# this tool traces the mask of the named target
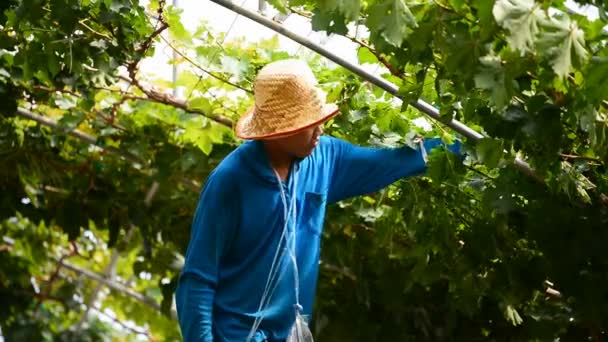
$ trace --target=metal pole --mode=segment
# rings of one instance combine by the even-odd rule
[[[267,7],[266,0],[259,0],[258,3],[258,10],[260,14],[264,16],[266,15]]]
[[[175,62],[179,56],[175,50],[173,50],[173,61],[172,74],[173,92],[173,96],[177,98],[179,98],[180,93],[178,89],[176,83],[177,85],[178,72],[179,72],[177,63]],[[178,0],[173,0],[173,3],[172,3],[175,8],[178,8],[179,6]]]

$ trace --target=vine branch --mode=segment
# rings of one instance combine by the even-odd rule
[[[124,132],[128,131],[125,128],[115,123],[114,120],[117,109],[125,100],[124,98],[118,102],[112,105],[111,113],[110,116],[106,115],[100,109],[93,108],[94,113],[85,111],[81,109],[82,112],[86,114],[89,118],[94,119],[98,116],[107,124],[112,127]],[[52,88],[44,86],[37,85],[32,87],[32,89],[50,92],[50,93],[57,92],[71,95],[75,97],[82,98],[82,94],[72,90],[68,89],[64,89]],[[101,89],[114,92],[108,88],[92,87],[95,89]],[[124,92],[119,92],[125,96],[126,96]],[[148,100],[142,97],[141,100]]]
[[[156,29],[152,33],[141,45],[135,52],[137,56],[135,60],[129,63],[128,69],[130,74],[138,69],[138,65],[141,60],[152,44],[153,40],[169,27],[169,24],[165,21],[163,12],[165,4],[165,0],[159,0],[159,6],[157,10],[157,15],[158,21]]]
[[[154,299],[146,296],[131,289],[122,284],[109,280],[95,272],[76,266],[66,262],[62,262],[61,264],[64,268],[84,276],[88,278],[99,282],[105,285],[110,288],[110,289],[132,298],[160,312],[161,308],[160,304]],[[176,315],[175,311],[172,311],[172,318],[176,320]]]
[[[394,67],[387,59],[364,40],[348,35],[343,36],[360,45],[360,47],[367,48],[378,60],[381,63],[391,72],[391,74],[402,79],[403,79],[405,75]]]
[[[87,19],[80,20],[78,23],[82,26],[84,27],[94,34],[98,36],[106,39],[110,41],[114,40],[109,36],[108,35],[97,31],[92,28],[88,25],[86,23]]]
[[[130,153],[122,151],[116,147],[110,146],[102,146],[98,143],[97,138],[81,131],[75,129],[71,131],[66,133],[67,134],[93,145],[100,147],[103,150],[116,154],[124,159],[136,164],[146,165],[145,163],[136,156]],[[37,122],[40,124],[56,129],[60,130],[60,125],[56,122],[46,117],[38,115],[24,109],[18,108],[17,114],[23,117]]]
[[[158,24],[156,29],[136,51],[138,55],[136,59],[127,64],[128,77],[120,76],[119,77],[144,92],[148,98],[156,102],[173,106],[188,112],[202,115],[212,120],[231,128],[233,127],[233,122],[228,118],[218,115],[202,112],[204,111],[189,108],[187,102],[180,100],[169,94],[164,93],[151,87],[144,86],[137,78],[137,74],[139,62],[151,45],[153,40],[169,27],[168,23],[164,20],[163,11],[165,0],[159,1],[159,8],[157,12],[158,16]]]
[[[560,154],[561,157],[565,159],[576,160],[582,160],[594,162],[601,164],[603,164],[603,162],[601,159],[597,158],[568,154]]]
[[[73,240],[70,244],[70,252],[61,256],[58,260],[55,269],[49,278],[47,286],[45,287],[45,291],[37,296],[38,302],[35,311],[39,309],[42,304],[42,302],[50,296],[54,283],[58,279],[60,270],[63,265],[65,259],[78,255],[78,250],[74,246]]]
[[[352,281],[356,281],[357,277],[349,270],[345,267],[339,267],[335,265],[327,263],[322,261],[321,264],[320,262],[322,268],[328,271],[334,272],[346,277],[352,280]]]
[[[198,109],[190,108],[187,102],[179,99],[170,94],[159,91],[151,87],[147,87],[140,83],[134,76],[130,75],[131,79],[120,75],[120,78],[134,85],[147,95],[149,100],[159,103],[169,105],[183,110],[190,113],[202,115],[214,121],[227,127],[232,128],[234,124],[232,120],[224,116],[216,114],[210,114]]]
[[[150,334],[146,331],[140,330],[130,326],[124,323],[118,319],[109,315],[99,308],[98,308],[94,306],[90,306],[92,307],[87,307],[88,309],[92,309],[96,311],[98,313],[111,320],[115,323],[119,325],[124,329],[129,331],[135,334],[140,335],[147,336],[145,337],[150,338]]]

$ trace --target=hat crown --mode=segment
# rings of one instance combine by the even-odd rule
[[[326,104],[326,97],[324,92],[317,87],[317,80],[314,74],[306,62],[296,59],[286,59],[268,64],[259,71],[253,86],[255,103],[252,109],[238,121],[236,129],[237,135],[244,138],[264,138],[285,136],[327,120],[337,114],[337,106]]]
[[[305,102],[317,102],[313,97],[317,95],[316,85],[318,84],[316,77],[308,65],[304,62],[299,60],[290,59],[273,62],[262,68],[258,74],[254,83],[254,96],[257,108],[261,110],[267,107],[275,107],[283,103],[291,106],[296,105],[298,101]]]

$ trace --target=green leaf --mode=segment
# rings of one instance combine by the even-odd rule
[[[216,61],[216,57],[220,56],[223,50],[221,46],[219,46],[215,45],[208,45],[196,46],[195,50],[199,64],[204,65],[208,65]]]
[[[3,68],[0,68],[0,78],[1,80],[10,79],[11,77],[10,73]]]
[[[582,63],[587,59],[588,55],[585,46],[584,31],[579,28],[576,22],[571,21],[568,16],[563,16],[559,18],[552,18],[547,26],[547,30],[541,33],[538,41],[538,45],[542,52],[549,57],[554,71],[559,77],[564,78],[571,71],[573,64],[573,57],[576,62]]]
[[[244,60],[229,56],[223,56],[221,59],[222,71],[230,74],[234,76],[238,80],[242,80],[246,74],[248,70],[248,63]]]
[[[421,80],[411,81],[407,81],[399,88],[398,95],[403,101],[402,111],[404,111],[410,103],[415,102],[421,97],[423,90],[424,84],[424,80],[425,76],[423,75]]]
[[[408,35],[411,29],[417,27],[416,19],[410,10],[403,0],[381,0],[370,7],[369,11],[369,15],[366,22],[372,33],[379,33],[386,41],[395,46],[399,47]]]
[[[185,44],[188,44],[192,42],[192,37],[190,33],[183,25],[181,19],[181,14],[184,10],[170,6],[166,12],[165,10],[165,16],[166,20],[169,25],[169,31],[171,38]]]
[[[202,81],[201,77],[190,71],[184,71],[179,73],[178,77],[174,85],[172,83],[171,86],[175,86],[177,87],[181,86],[189,90],[193,89],[196,85],[198,88],[202,82]]]
[[[481,58],[481,66],[474,79],[476,87],[490,91],[492,95],[491,98],[491,102],[499,109],[504,108],[509,102],[510,98],[507,91],[504,70],[500,57],[488,55]]]
[[[381,207],[361,207],[360,209],[356,211],[356,214],[362,218],[367,222],[374,222],[381,218],[385,210]]]
[[[482,138],[477,142],[476,149],[478,156],[483,163],[489,168],[496,168],[504,153],[503,151],[504,149],[503,141],[498,139],[488,138]]]
[[[108,47],[107,42],[107,41],[102,39],[98,39],[91,42],[90,45],[99,49],[102,50],[106,49]]]
[[[126,1],[118,0],[114,0],[109,3],[110,9],[111,11],[116,12],[120,12],[124,9],[126,10],[130,10],[128,5]],[[108,4],[107,0],[106,3],[107,4]]]
[[[211,152],[213,147],[213,143],[211,137],[205,132],[199,129],[187,129],[183,136],[184,140],[192,143],[204,153],[208,156]]]
[[[180,163],[182,172],[183,171],[188,171],[197,165],[200,161],[200,159],[197,154],[190,152],[188,152],[181,157],[181,163]]]
[[[459,10],[466,4],[466,1],[464,0],[449,0],[449,1],[451,5],[454,9]]]
[[[592,201],[586,189],[582,186],[578,184],[576,186],[576,190],[578,194],[582,199],[585,203],[591,204],[592,202]]]
[[[535,37],[539,31],[539,22],[545,15],[539,5],[533,0],[497,0],[494,5],[492,12],[497,23],[504,28],[508,30],[510,34],[507,38],[509,44],[514,50],[518,50],[524,52],[530,50],[534,45]]]
[[[68,96],[62,96],[56,99],[55,100],[55,105],[59,108],[63,110],[66,110],[71,109],[77,106],[77,103],[75,98]]]
[[[590,67],[588,71],[587,76],[584,80],[585,91],[590,100],[594,103],[599,103],[604,99],[608,98],[608,93],[604,90],[608,89],[608,63],[593,63]]]
[[[274,0],[287,13],[289,8],[312,14],[315,28],[322,26],[327,33],[355,31],[406,76],[381,75],[399,88],[401,97],[422,98],[448,117],[454,116],[491,138],[463,147],[477,169],[464,168],[460,158],[441,146],[429,153],[429,177],[409,177],[374,193],[341,201],[327,208],[317,304],[330,329],[319,329],[319,341],[427,341],[447,337],[477,341],[508,337],[524,341],[587,340],[589,325],[608,316],[608,308],[597,303],[608,296],[605,286],[596,286],[608,273],[604,250],[608,240],[605,215],[599,195],[608,191],[605,162],[608,158],[608,118],[605,104],[608,74],[603,15],[592,24],[577,14],[569,19],[585,32],[584,41],[572,40],[570,51],[572,82],[557,77],[552,66],[567,63],[565,51],[570,25],[555,24],[546,13],[565,10],[565,1],[440,0],[436,1]],[[99,284],[62,267],[56,280],[51,282],[59,258],[79,252],[63,261],[102,274],[113,253],[103,242],[117,240],[116,279],[125,279],[130,287],[170,313],[175,288],[171,284],[184,265],[176,253],[188,251],[192,216],[200,190],[211,171],[240,144],[231,129],[180,108],[181,100],[197,111],[235,117],[250,106],[253,98],[192,67],[185,59],[174,60],[182,70],[176,85],[158,72],[172,67],[172,62],[137,63],[140,86],[115,76],[138,60],[156,25],[159,6],[171,13],[169,2],[150,0],[141,6],[130,0],[2,0],[0,8],[0,116],[0,249],[0,285],[2,333],[8,341],[44,341],[181,340],[178,323],[138,300],[113,289],[97,298],[98,307],[145,334],[138,334],[110,321],[101,328],[91,317],[77,330],[85,307],[72,305],[75,297],[87,303]],[[248,40],[249,32],[236,32],[231,38],[201,22],[191,43],[174,13],[167,37],[185,54],[194,56],[201,67],[245,86],[265,63],[288,57],[307,58],[332,99],[339,101],[344,113],[327,125],[328,134],[362,146],[406,145],[416,149],[415,135],[439,136],[448,145],[452,131],[436,125],[424,132],[420,113],[410,107],[401,113],[395,96],[302,49],[297,57],[283,50],[277,35],[261,42]],[[77,126],[111,149],[90,148],[76,137],[45,127],[24,117],[8,115],[18,104],[52,120],[85,113],[88,120]],[[520,153],[547,184],[534,181],[499,157],[501,148]],[[549,300],[538,294],[547,275],[566,296]],[[395,5],[406,4],[420,25],[416,29],[394,14]],[[372,65],[380,64],[367,49],[360,48],[355,58]],[[175,86],[184,87],[184,98],[173,104],[169,96]],[[136,163],[115,154],[115,148],[143,159]],[[535,16],[508,8],[509,4],[524,8]],[[499,12],[500,25],[493,19],[494,4]],[[582,48],[595,56],[588,64]],[[72,244],[59,227],[71,232]],[[579,4],[604,2],[597,0],[579,0]],[[132,223],[139,228],[127,231],[121,230]],[[62,289],[63,282],[77,285]],[[538,43],[547,34],[546,46]],[[151,197],[154,182],[160,185]],[[154,54],[155,43],[145,55]]]
[[[464,173],[466,169],[457,155],[446,150],[445,147],[441,146],[433,149],[428,155],[428,175],[434,182],[441,183],[445,182],[452,184],[457,184],[460,176]]]
[[[48,69],[53,77],[57,75],[60,72],[61,68],[60,62],[54,52],[50,52],[52,53],[48,53]]]
[[[65,132],[74,130],[77,127],[86,119],[86,115],[79,111],[70,111],[65,114],[58,122]]]
[[[598,112],[592,107],[587,107],[577,113],[579,121],[579,127],[585,132],[590,132],[595,129],[596,122],[599,117]]]
[[[360,0],[320,0],[318,3],[321,11],[326,12],[336,12],[342,15],[346,22],[354,21],[359,17],[359,13],[361,5]]]
[[[373,64],[378,63],[378,59],[377,58],[371,51],[371,50],[365,47],[359,47],[357,51],[357,54],[358,60],[360,64],[364,64],[368,63]]]
[[[344,35],[348,33],[348,29],[345,23],[344,15],[334,12],[325,12],[318,9],[313,10],[313,16],[311,22],[313,30],[318,31],[325,31],[329,33],[334,33]]]
[[[287,13],[288,11],[287,4],[287,0],[267,0],[269,4],[270,4],[281,13]]]
[[[207,98],[202,97],[198,97],[196,98],[195,98],[189,102],[189,108],[202,111],[203,112],[208,114],[212,112],[213,108],[212,104],[210,102]]]
[[[474,0],[472,5],[476,8],[478,12],[477,12],[482,30],[491,28],[494,24],[494,18],[492,13],[494,4],[494,0]]]

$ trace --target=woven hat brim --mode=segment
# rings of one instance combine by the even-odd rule
[[[323,113],[319,119],[298,127],[291,127],[287,129],[278,131],[268,134],[255,134],[255,131],[251,134],[244,134],[242,130],[244,123],[251,121],[255,111],[255,107],[250,110],[240,118],[236,125],[235,132],[237,137],[246,140],[266,140],[282,138],[296,134],[307,129],[321,124],[331,119],[339,114],[339,108],[334,104],[326,104],[323,109]]]

